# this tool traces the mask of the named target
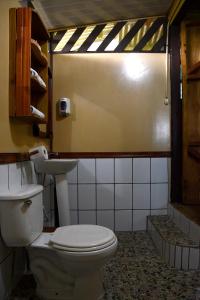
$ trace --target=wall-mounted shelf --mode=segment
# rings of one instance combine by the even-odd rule
[[[48,124],[49,116],[48,117],[49,110],[48,87],[48,62],[47,58],[48,50],[48,44],[49,35],[38,14],[30,8],[14,8],[10,9],[10,78],[10,84],[9,88],[10,100],[10,117],[19,119],[24,121],[24,122],[36,124]],[[30,107],[32,105],[45,114],[45,120],[31,114]],[[30,68],[33,68],[43,80],[46,86],[46,88],[39,83],[35,78],[31,78]]]
[[[197,146],[192,145],[190,146],[189,144],[188,148],[188,152],[189,156],[196,160],[198,160],[200,163],[200,145],[195,145]]]
[[[31,80],[31,89],[32,93],[45,93],[47,92],[47,88],[40,84],[38,80],[36,78],[32,77]]]
[[[197,74],[191,74],[187,76],[187,80],[189,81],[193,81],[200,80],[200,74],[196,75]]]
[[[41,52],[40,48],[31,40],[31,51],[33,59],[35,59],[36,62],[40,65],[44,67],[46,67],[48,65],[48,61],[46,56],[45,54]]]
[[[200,132],[199,128],[200,124],[200,100],[199,96],[200,80],[200,63],[199,59],[200,43],[200,22],[193,22],[188,23],[188,19],[185,23],[184,20],[181,25],[181,63],[182,67],[183,89],[182,116],[182,186],[181,184],[182,191],[183,203],[192,205],[196,204],[200,205]]]
[[[196,73],[199,69],[200,71],[200,61],[196,63],[191,66],[188,70],[188,75],[190,75]]]
[[[196,72],[200,71],[200,62],[198,62],[194,64],[188,69],[187,76],[187,80],[190,81],[200,80],[200,74]]]
[[[20,118],[18,119],[25,121],[26,123],[30,123],[43,124],[47,124],[47,120],[45,119],[40,118],[34,115],[29,114],[31,115],[27,116],[24,116],[16,117],[16,119]]]

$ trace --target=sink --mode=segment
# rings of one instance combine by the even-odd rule
[[[36,173],[46,175],[44,174],[53,175],[56,192],[56,196],[59,219],[59,225],[62,226],[70,225],[70,207],[68,187],[68,179],[66,175],[70,171],[75,168],[78,162],[78,159],[48,159],[48,154],[47,149],[43,146],[39,146],[29,150],[30,158],[33,161]],[[41,179],[44,181],[45,177],[41,175]]]
[[[66,174],[72,170],[77,165],[78,161],[77,159],[47,159],[37,162],[36,161],[37,172],[40,173],[53,175],[55,178],[56,190],[59,219],[59,225],[62,226],[70,225],[70,212],[68,187],[68,183]]]
[[[65,174],[72,170],[76,165],[78,161],[77,159],[46,159],[48,160],[43,160],[40,165],[40,169],[42,173],[44,173],[54,175]]]

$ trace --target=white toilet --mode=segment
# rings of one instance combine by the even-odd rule
[[[42,233],[43,225],[43,219],[42,186],[33,184],[22,186],[21,190],[4,192],[0,194],[0,225],[2,237],[7,246],[14,247],[26,247],[30,258],[30,267],[37,284],[37,294],[41,299],[78,300],[99,300],[103,298],[104,292],[102,281],[102,268],[108,259],[112,257],[117,248],[117,239],[112,230],[101,226],[93,225],[70,225],[57,228],[54,233]]]

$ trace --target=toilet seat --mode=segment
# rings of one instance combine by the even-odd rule
[[[94,225],[87,225],[70,225],[57,228],[51,237],[50,242],[53,248],[58,249],[65,251],[72,252],[91,252],[104,249],[110,246],[116,242],[116,237],[113,232],[109,229],[102,226]]]

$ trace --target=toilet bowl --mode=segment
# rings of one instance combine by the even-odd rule
[[[54,299],[77,300],[82,299],[86,300],[93,299],[102,299],[104,294],[102,279],[102,268],[107,261],[115,253],[117,246],[117,240],[112,231],[104,227],[93,225],[71,225],[57,228],[54,233],[43,233],[28,247],[27,247],[30,259],[30,266],[37,283],[37,295],[43,299]]]
[[[70,225],[57,228],[54,233],[42,233],[43,224],[42,203],[42,186],[38,185],[26,185],[20,190],[13,192],[9,191],[0,195],[0,219],[1,233],[5,243],[9,246],[27,247],[30,263],[30,267],[37,284],[37,294],[41,299],[52,300],[99,300],[103,298],[104,293],[103,286],[102,269],[105,264],[113,255],[117,248],[117,239],[113,231],[102,226],[94,225]]]

